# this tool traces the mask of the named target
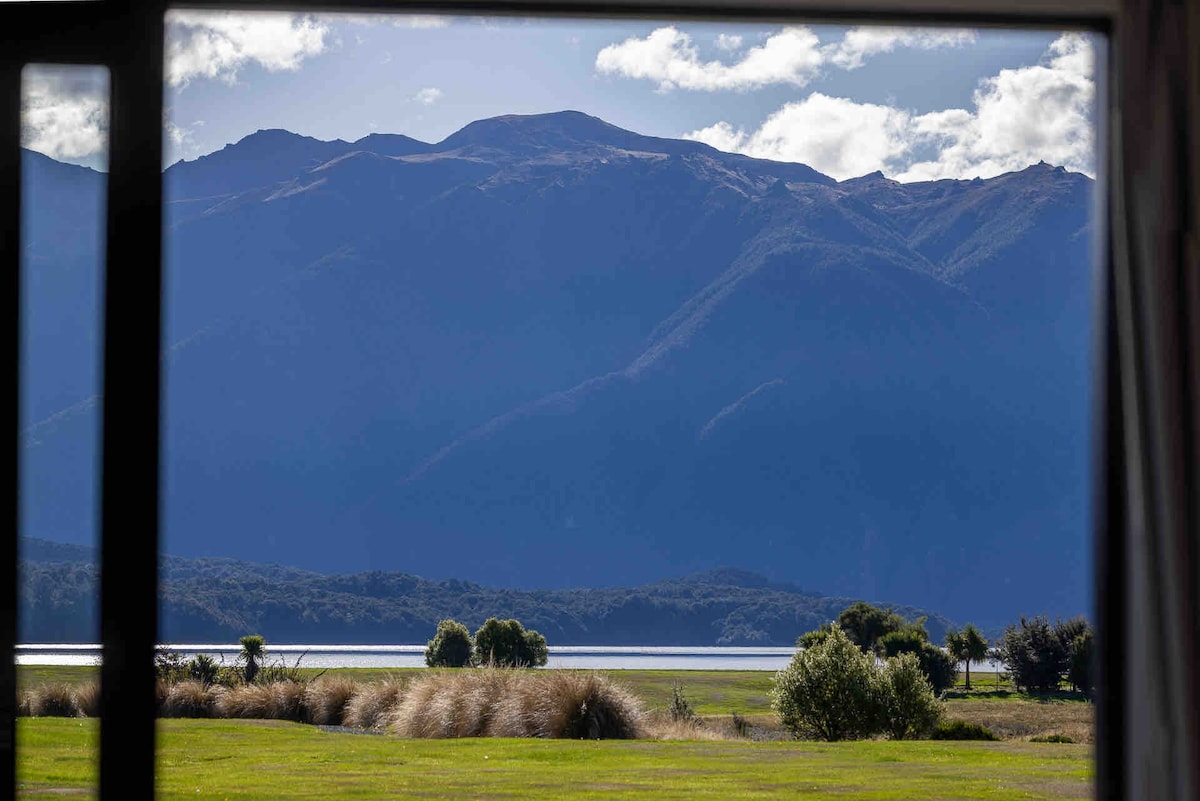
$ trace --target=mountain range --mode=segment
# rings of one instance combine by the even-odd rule
[[[1091,337],[1091,178],[1043,164],[993,178],[902,184],[877,173],[839,182],[804,165],[752,159],[696,143],[637,135],[576,111],[478,120],[435,145],[396,135],[328,142],[271,129],[165,171],[164,551],[184,557],[229,557],[323,573],[393,572],[519,588],[632,587],[732,564],[825,595],[902,603],[990,626],[1033,612],[1068,615],[1090,610],[1088,447]],[[104,175],[26,152],[27,377],[24,388],[24,533],[84,545],[94,538],[98,267]]]

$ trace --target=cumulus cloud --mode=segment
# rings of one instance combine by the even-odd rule
[[[39,66],[28,68],[24,74],[21,141],[23,146],[60,160],[79,160],[101,153],[106,145],[109,121],[107,71],[97,67],[62,67]]]
[[[597,55],[596,68],[600,73],[654,81],[661,92],[677,88],[692,90],[748,90],[775,84],[788,84],[799,87],[808,85],[822,64],[819,39],[806,27],[785,28],[771,36],[762,44],[746,51],[740,60],[728,65],[720,60],[702,61],[697,48],[688,34],[670,26],[656,29],[643,39],[632,37],[623,42],[605,47]]]
[[[718,49],[729,52],[733,52],[741,49],[743,45],[743,37],[739,35],[733,35],[722,33],[716,39],[715,44]]]
[[[830,65],[846,69],[860,68],[869,56],[903,47],[926,49],[961,46],[975,41],[975,33],[966,30],[874,27],[860,27],[849,30],[839,42],[823,45],[808,27],[787,27],[767,38],[763,44],[750,49],[736,62],[728,63],[718,60],[704,61],[690,36],[671,26],[656,29],[644,38],[631,37],[623,42],[605,47],[597,54],[596,69],[601,73],[654,81],[663,92],[677,88],[703,91],[755,89],[774,84],[784,84],[803,87],[813,80],[823,67]],[[735,54],[743,48],[742,36],[721,33],[714,42],[716,49]]]
[[[326,51],[329,29],[327,21],[310,15],[243,12],[173,11],[167,15],[167,55],[166,76],[169,86],[181,87],[198,78],[219,79],[233,84],[242,68],[253,64],[272,72],[296,71],[306,59]]]
[[[252,64],[272,72],[297,70],[306,59],[320,54],[327,49],[328,25],[317,17],[291,14],[173,11],[167,14],[166,80],[171,87],[181,87],[198,78],[217,79],[233,83],[242,69]],[[27,147],[59,159],[80,160],[103,153],[107,145],[108,115],[107,82],[94,77],[103,72],[93,68],[59,68],[39,67],[28,72],[22,108],[22,143]],[[169,143],[177,148],[187,146],[196,125],[181,127],[164,120],[164,132]]]
[[[938,143],[938,157],[909,165],[900,180],[923,180],[950,177],[988,177],[1042,160],[1083,172],[1094,173],[1095,142],[1093,121],[1095,100],[1094,53],[1090,40],[1082,34],[1064,34],[1052,43],[1040,64],[1005,70],[981,82],[973,96],[974,111],[954,110],[924,115],[914,120],[915,135]]]
[[[856,69],[862,66],[869,56],[892,51],[899,47],[929,50],[950,47],[959,47],[976,42],[977,37],[973,31],[957,29],[933,29],[869,26],[854,28],[846,32],[841,42],[827,46],[823,51],[830,63],[845,69]]]
[[[432,87],[422,89],[414,96],[414,100],[425,105],[431,105],[441,98],[443,93],[440,89]]]
[[[801,101],[788,103],[769,116],[757,130],[745,131],[723,121],[683,135],[721,149],[762,158],[803,162],[839,180],[881,170],[901,181],[990,177],[1043,160],[1088,174],[1094,173],[1094,54],[1090,40],[1082,34],[1061,35],[1049,47],[1039,64],[1006,70],[981,80],[973,96],[973,108],[944,110],[918,115],[906,110],[813,93]]]
[[[906,152],[910,117],[906,112],[889,107],[837,98],[814,92],[803,100],[787,104],[768,117],[758,129],[749,133],[739,130],[724,122],[685,135],[686,138],[704,142],[722,150],[740,152],[760,158],[804,163],[839,180],[868,173],[894,161]]]

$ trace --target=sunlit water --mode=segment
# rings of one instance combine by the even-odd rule
[[[572,669],[636,670],[730,670],[775,671],[787,665],[795,651],[789,647],[560,646],[550,648],[548,667]],[[314,668],[411,668],[424,666],[424,645],[269,645],[269,661]],[[21,645],[17,647],[17,665],[94,665],[100,662],[100,645],[49,644],[45,645]],[[234,664],[241,647],[231,644],[175,644],[169,649],[189,659],[199,653],[205,653],[226,664]],[[972,671],[994,671],[996,667],[985,663],[972,663]]]

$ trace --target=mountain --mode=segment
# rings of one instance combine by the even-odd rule
[[[840,183],[807,167],[722,153],[703,144],[642,136],[577,112],[481,120],[434,145],[396,136],[328,143],[282,131],[260,131],[211,155],[167,169],[164,549],[180,555],[285,563],[320,572],[394,571],[508,587],[634,586],[731,565],[828,595],[888,599],[995,626],[1023,613],[1076,614],[1089,606],[1090,179],[1046,164],[984,180],[900,184],[876,173]],[[104,176],[28,156],[31,242],[40,289],[32,317],[70,322],[64,331],[37,329],[25,432],[26,534],[83,544],[93,539],[95,398],[93,297],[80,290],[96,258],[79,232],[88,212],[61,213],[65,186],[97,198]]]
[[[421,644],[431,637],[441,619],[453,616],[475,631],[489,616],[514,617],[544,634],[552,645],[739,646],[792,646],[799,634],[837,617],[854,599],[824,597],[770,582],[747,571],[722,570],[630,588],[533,590],[494,589],[458,580],[432,581],[398,572],[373,571],[349,575],[329,575],[273,565],[260,565],[229,559],[192,559],[167,556],[161,560],[161,597],[164,642],[233,642],[248,632],[262,633],[271,642],[329,644]],[[96,570],[86,549],[31,539],[22,540],[21,630],[23,642],[95,642],[98,638]],[[941,643],[949,623],[944,617],[906,606],[896,610],[910,621],[923,616],[933,641]]]

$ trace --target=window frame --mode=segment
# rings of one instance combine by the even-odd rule
[[[162,153],[164,18],[167,8],[491,15],[827,23],[875,23],[1076,29],[1107,35],[1110,59],[1097,70],[1100,87],[1109,86],[1120,43],[1114,36],[1120,0],[612,0],[353,0],[347,4],[328,0],[88,0],[82,2],[0,2],[0,120],[0,266],[8,275],[3,289],[9,314],[2,347],[9,353],[16,399],[20,398],[20,72],[29,62],[107,65],[111,83],[104,309],[101,502],[100,507],[102,686],[100,734],[100,797],[103,801],[153,799],[155,780],[155,717],[153,651],[157,637],[157,592],[159,555],[162,277]],[[1105,189],[1097,213],[1097,369],[1094,381],[1094,550],[1100,684],[1097,700],[1096,797],[1123,799],[1125,677],[1122,655],[1102,643],[1121,643],[1128,606],[1122,569],[1125,551],[1126,475],[1118,362],[1117,306],[1112,289],[1113,182],[1105,180],[1107,166],[1120,167],[1104,127],[1117,111],[1110,94],[1101,93],[1100,183]],[[3,500],[8,522],[0,533],[0,754],[0,801],[16,797],[16,675],[18,520],[19,485],[15,480]],[[8,450],[16,476],[20,449],[18,425],[11,426]],[[103,446],[120,440],[120,450]]]

